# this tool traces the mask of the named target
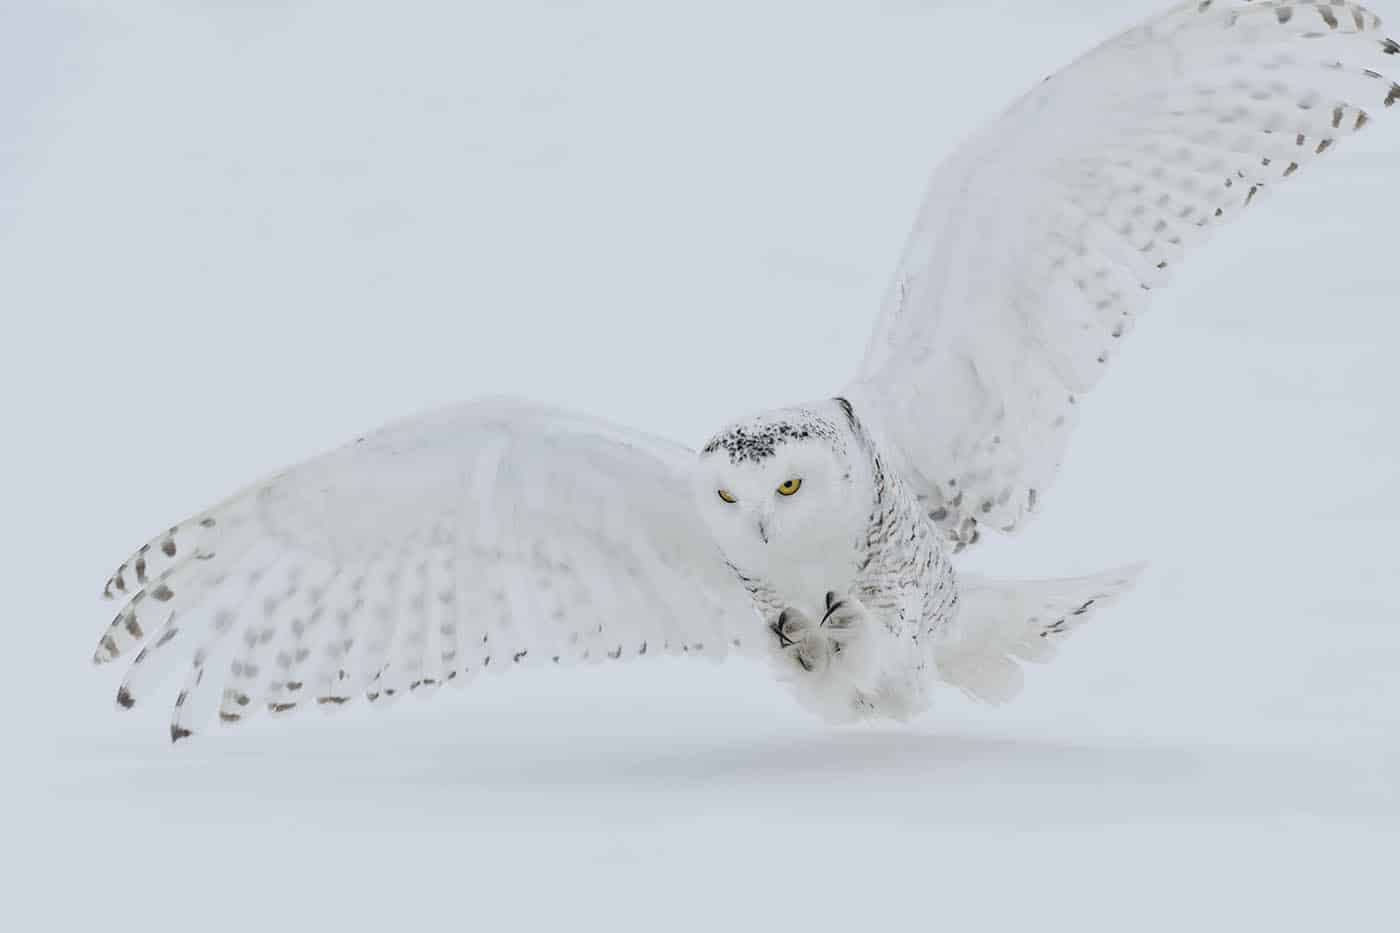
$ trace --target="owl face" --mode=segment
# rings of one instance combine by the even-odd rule
[[[695,476],[694,493],[699,510],[728,559],[741,567],[763,568],[776,557],[785,560],[800,559],[804,552],[831,546],[837,538],[845,542],[853,532],[853,518],[863,510],[854,493],[860,478],[848,454],[849,440],[836,424],[803,408],[776,412],[733,425],[714,437],[702,450]]]

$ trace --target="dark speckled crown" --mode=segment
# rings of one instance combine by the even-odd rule
[[[768,413],[731,425],[711,438],[701,450],[706,455],[722,451],[727,453],[732,464],[757,463],[772,457],[781,446],[789,442],[819,439],[829,444],[841,454],[845,453],[845,439],[834,422],[816,411],[806,408],[793,408]]]

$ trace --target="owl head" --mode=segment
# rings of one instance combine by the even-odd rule
[[[870,480],[867,459],[838,401],[767,412],[727,426],[703,445],[693,485],[698,508],[727,558],[738,566],[761,569],[776,557],[786,561],[802,558],[803,553],[846,543],[863,528],[868,517]]]

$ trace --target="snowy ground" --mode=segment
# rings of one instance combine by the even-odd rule
[[[118,674],[86,663],[110,609],[95,598],[110,566],[149,533],[253,478],[402,413],[485,393],[513,393],[570,405],[693,442],[736,413],[830,393],[851,373],[924,181],[939,155],[1042,75],[1159,4],[1134,0],[644,4],[21,2],[0,7],[0,307],[4,307],[6,670],[6,928],[336,930],[438,928],[726,929],[795,928],[1395,930],[1394,863],[1400,836],[1400,555],[1399,317],[1400,121],[1383,123],[1309,171],[1189,263],[1091,400],[1063,476],[1031,531],[976,554],[978,569],[1014,575],[1074,574],[1144,557],[1153,565],[1137,594],[1097,621],[1007,709],[979,709],[950,691],[935,711],[909,726],[832,730],[807,719],[756,667],[663,661],[582,672],[519,672],[423,703],[250,725],[171,749],[158,704],[119,715],[110,702]],[[1398,24],[1400,0],[1374,0]]]

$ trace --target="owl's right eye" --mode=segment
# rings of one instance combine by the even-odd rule
[[[738,500],[727,491],[723,489],[720,489],[716,491],[718,495],[725,503],[733,504]]]

